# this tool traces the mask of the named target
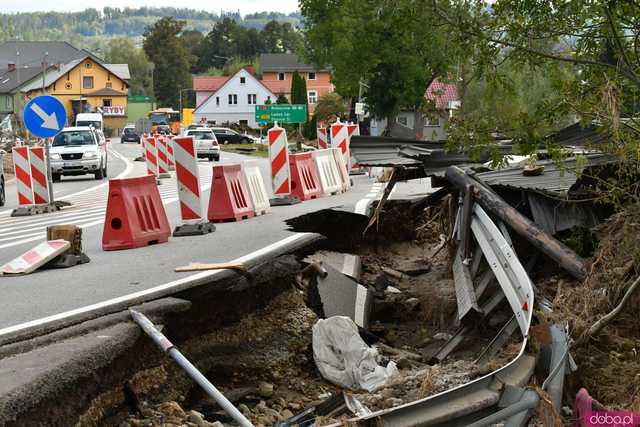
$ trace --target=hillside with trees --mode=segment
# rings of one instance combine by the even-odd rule
[[[223,12],[219,14],[193,9],[165,7],[149,7],[129,8],[105,7],[102,11],[90,8],[80,12],[41,12],[10,14],[0,14],[0,42],[13,39],[22,40],[62,40],[67,41],[78,47],[100,52],[105,52],[109,39],[116,37],[131,37],[140,46],[145,29],[164,17],[171,17],[185,22],[185,30],[194,30],[205,33],[209,32],[215,24],[229,17],[242,27],[260,30],[272,21],[289,24],[294,28],[301,25],[301,16],[297,13],[286,14],[275,12],[264,12],[249,14],[243,17],[237,12]]]

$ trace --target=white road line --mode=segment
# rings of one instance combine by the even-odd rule
[[[65,222],[57,221],[48,221],[48,222],[31,225],[27,227],[22,227],[10,228],[11,231],[0,230],[0,237],[24,233],[26,231],[43,229],[45,230],[50,225],[66,223],[72,218],[65,218]],[[92,219],[95,217],[104,216],[104,209],[95,212],[89,213],[81,213],[77,216],[73,217],[74,223],[81,222],[87,219]]]
[[[26,228],[43,224],[47,224],[53,222],[57,222],[62,219],[67,220],[83,215],[95,212],[104,211],[104,207],[99,207],[87,209],[70,211],[66,212],[62,215],[43,217],[38,218],[38,221],[30,221],[28,222],[24,221],[20,222],[4,223],[0,222],[0,236],[7,230],[13,230],[21,228]]]
[[[212,270],[198,273],[170,282],[137,292],[106,300],[101,302],[39,319],[0,329],[0,336],[14,333],[25,329],[32,328],[70,318],[77,315],[88,313],[106,308],[119,304],[126,303],[158,292],[206,278],[210,278],[222,273],[224,270]],[[297,241],[312,233],[297,233],[229,262],[232,263],[244,263],[249,262],[269,252]],[[358,202],[358,204],[365,200],[367,204],[371,200],[363,199]],[[83,228],[91,225],[86,224]]]

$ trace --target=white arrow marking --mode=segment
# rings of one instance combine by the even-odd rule
[[[60,129],[58,123],[57,117],[54,111],[49,116],[37,103],[31,104],[31,108],[43,121],[42,127],[49,129],[58,130]]]

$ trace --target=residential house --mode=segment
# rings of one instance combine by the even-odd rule
[[[290,101],[292,76],[295,71],[298,71],[301,76],[306,80],[309,112],[313,113],[318,100],[321,96],[334,91],[334,87],[331,81],[331,72],[327,69],[317,69],[315,66],[301,62],[298,56],[294,54],[262,54],[260,58],[260,62],[262,73],[262,83],[277,95],[284,94]]]
[[[456,85],[452,83],[446,83],[436,78],[430,85],[425,92],[425,98],[433,103],[435,109],[434,113],[425,115],[425,121],[423,133],[423,139],[429,141],[442,141],[447,139],[446,129],[446,125],[455,110],[459,108],[460,104]],[[396,123],[393,127],[391,132],[393,136],[409,138],[413,138],[415,134],[413,129],[415,116],[413,111],[401,111],[396,118]],[[372,120],[370,126],[372,136],[380,136],[386,127],[386,120]]]
[[[88,54],[60,66],[51,67],[45,72],[44,83],[46,93],[59,99],[63,104],[67,112],[67,124],[74,123],[75,114],[96,111],[103,114],[105,128],[112,133],[117,133],[127,124],[128,86],[129,72],[127,64],[106,64],[96,60],[94,56]],[[42,94],[43,79],[42,74],[19,89],[27,101]]]
[[[208,123],[214,125],[221,125],[227,123],[237,123],[246,127],[255,128],[259,127],[255,119],[255,106],[270,102],[274,103],[277,96],[252,74],[251,69],[243,68],[227,79],[214,90],[209,90],[210,93],[207,98],[200,102],[193,113],[193,123]],[[194,88],[202,83],[195,81],[201,77],[194,77]],[[209,87],[213,87],[213,81]],[[198,98],[198,90],[195,97]]]
[[[22,111],[26,102],[41,91],[43,81],[42,70],[46,64],[45,83],[49,95],[60,96],[68,112],[67,122],[72,124],[76,113],[100,108],[105,116],[105,126],[114,130],[122,128],[127,117],[127,103],[126,98],[130,76],[128,64],[107,64],[94,54],[74,47],[67,42],[36,42],[11,41],[0,44],[0,115],[14,114],[17,124],[21,125]],[[93,88],[84,88],[81,81],[86,76],[87,84],[93,79]],[[82,100],[88,93],[92,96]],[[75,96],[77,101],[69,101]],[[84,68],[80,68],[81,62]]]
[[[196,95],[196,107],[198,107],[224,84],[228,80],[229,76],[193,76],[193,89]]]

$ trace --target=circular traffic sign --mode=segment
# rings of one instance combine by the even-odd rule
[[[54,96],[39,96],[33,99],[26,104],[23,113],[23,117],[24,123],[30,133],[41,138],[49,138],[55,136],[64,128],[66,121],[66,111],[63,104]]]

